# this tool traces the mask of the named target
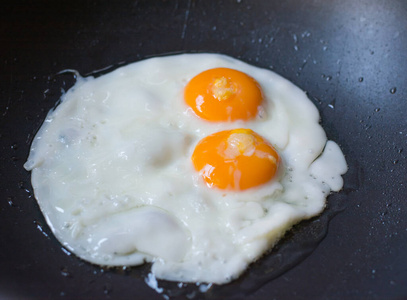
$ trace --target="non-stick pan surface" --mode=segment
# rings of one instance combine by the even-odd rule
[[[329,198],[328,211],[321,216],[299,226],[278,246],[283,253],[274,253],[273,259],[265,258],[253,266],[240,281],[202,294],[194,286],[180,287],[177,298],[192,297],[217,299],[223,297],[255,299],[372,299],[407,298],[407,185],[406,166],[407,144],[407,2],[391,0],[353,1],[349,0],[231,1],[3,1],[0,5],[0,137],[1,141],[0,258],[0,299],[58,299],[160,299],[164,298],[144,283],[149,266],[126,270],[107,270],[85,263],[63,250],[48,228],[33,197],[29,174],[23,167],[33,137],[46,115],[62,93],[75,82],[72,76],[55,74],[64,69],[76,69],[83,75],[97,75],[122,65],[156,55],[189,52],[217,52],[227,54],[260,67],[272,69],[305,90],[320,111],[322,123],[329,138],[337,142],[345,153],[349,167],[343,191]],[[327,230],[326,237],[315,247]],[[296,245],[304,245],[305,249],[297,249]]]

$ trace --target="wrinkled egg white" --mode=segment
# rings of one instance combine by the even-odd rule
[[[175,281],[226,283],[239,276],[249,265],[277,242],[290,227],[302,220],[319,214],[324,209],[326,196],[332,191],[339,191],[343,184],[341,175],[347,171],[345,159],[337,144],[328,140],[319,122],[319,113],[303,91],[273,72],[255,67],[226,56],[213,54],[185,54],[150,59],[134,63],[97,78],[79,78],[77,82],[62,98],[61,104],[49,114],[34,140],[25,168],[32,171],[32,183],[36,198],[47,221],[54,234],[65,247],[83,259],[95,264],[112,266],[141,264],[152,261],[152,272],[157,278]],[[242,192],[227,192],[208,188],[193,168],[190,157],[199,140],[215,132],[242,127],[251,129],[264,137],[278,150],[283,162],[280,178],[265,185]],[[233,68],[247,73],[260,83],[267,101],[263,117],[249,122],[213,123],[197,118],[183,101],[183,90],[188,81],[200,72],[215,67]]]

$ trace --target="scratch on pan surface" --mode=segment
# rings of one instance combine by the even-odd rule
[[[187,8],[185,14],[184,22],[182,31],[181,36],[182,39],[186,38],[185,37],[186,30],[187,26],[188,19],[191,5],[191,0],[189,0],[187,6]]]

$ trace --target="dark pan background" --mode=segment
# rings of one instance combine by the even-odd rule
[[[123,64],[162,54],[186,52],[221,52],[261,67],[272,69],[293,82],[307,92],[320,111],[322,123],[329,138],[335,140],[345,152],[350,169],[345,178],[345,189],[338,195],[341,199],[340,212],[330,221],[327,236],[312,253],[288,271],[248,295],[246,299],[407,299],[407,190],[406,186],[407,122],[407,1],[361,0],[218,1],[0,1],[0,132],[1,148],[0,171],[0,299],[130,299],[164,299],[145,284],[143,277],[149,270],[142,267],[131,276],[123,272],[113,272],[89,265],[64,252],[50,232],[32,195],[29,174],[22,167],[28,154],[31,141],[46,115],[61,95],[61,88],[67,90],[74,81],[72,76],[55,74],[64,69],[76,69],[83,75],[91,75],[93,71],[109,67],[108,71]],[[227,287],[235,298],[244,298],[237,286]]]

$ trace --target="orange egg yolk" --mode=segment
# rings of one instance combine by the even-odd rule
[[[201,175],[208,186],[227,190],[240,191],[261,185],[269,181],[275,177],[280,160],[279,156],[275,149],[262,137],[250,129],[235,129],[218,132],[202,139],[197,145],[192,155],[192,161],[195,168]]]
[[[196,115],[206,120],[216,122],[225,121],[248,120],[255,118],[263,101],[263,94],[259,84],[256,80],[244,73],[233,69],[225,68],[214,68],[203,72],[191,79],[185,88],[184,95],[185,102],[192,108]]]

